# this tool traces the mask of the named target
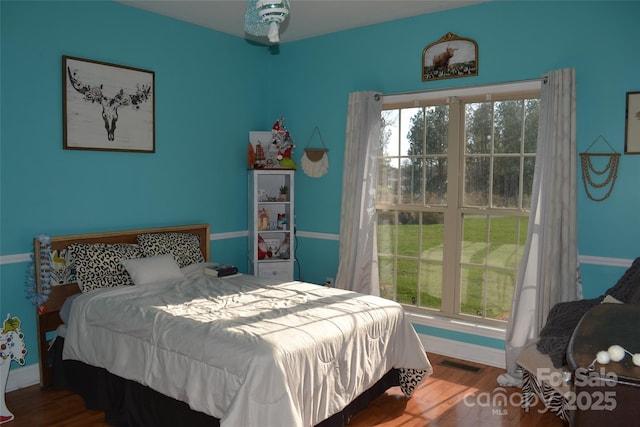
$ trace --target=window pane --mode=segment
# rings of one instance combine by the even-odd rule
[[[523,107],[524,103],[521,99],[516,101],[495,102],[495,109],[494,150],[495,153],[521,153],[521,146],[523,130],[522,126],[523,114]]]
[[[394,258],[379,255],[378,261],[379,269],[380,293],[381,297],[393,300],[396,298],[395,292],[396,288],[395,277]]]
[[[421,187],[422,179],[422,160],[413,158],[409,159],[403,158],[400,172],[401,178],[401,203],[406,204],[422,204],[423,191]]]
[[[443,273],[442,268],[444,256],[443,248],[444,236],[444,214],[440,212],[422,212],[422,244],[420,282],[420,295],[419,306],[434,309],[440,309],[442,302],[442,293]]]
[[[539,105],[540,101],[537,99],[529,99],[525,101],[525,125],[524,132],[525,136],[524,145],[524,153],[536,153],[539,115]]]
[[[525,157],[524,161],[523,172],[523,191],[522,208],[530,211],[532,199],[531,198],[533,182],[535,163],[535,157]]]
[[[426,137],[426,151],[425,155],[440,154],[446,154],[448,150],[448,145],[449,107],[448,105],[443,105],[441,106],[433,106],[425,108],[427,130]]]
[[[521,255],[521,250],[518,239],[520,230],[521,218],[514,216],[490,216],[490,223],[488,257],[487,261],[488,265],[496,267],[515,268]]]
[[[422,215],[422,253],[421,258],[424,260],[429,260],[443,262],[444,222],[444,214],[437,212],[424,212]]]
[[[410,259],[398,258],[397,262],[398,266],[397,271],[397,292],[396,301],[402,304],[408,304],[415,305],[417,302],[418,268],[419,262],[414,259]]]
[[[464,266],[461,269],[461,290],[460,313],[475,316],[482,316],[484,312],[484,297],[483,293],[484,275],[484,268],[480,267]]]
[[[490,165],[490,159],[487,157],[478,157],[474,156],[465,158],[465,184],[463,200],[463,205],[468,206],[487,207],[489,202],[489,187]]]
[[[396,228],[395,211],[386,211],[378,210],[377,215],[377,235],[378,253],[381,254],[388,255],[395,254],[396,250]]]
[[[460,312],[464,314],[498,320],[508,320],[512,302],[515,279],[514,271],[477,267],[466,266],[461,269],[462,274],[461,293],[461,307]]]
[[[425,198],[425,204],[433,206],[438,205],[442,206],[446,204],[447,188],[448,177],[447,176],[447,168],[448,163],[446,157],[428,157],[425,159],[426,175],[426,181],[424,186]]]
[[[400,141],[399,130],[399,110],[387,110],[382,111],[381,120],[380,149],[377,155],[384,156],[397,156],[399,152],[399,145]]]
[[[449,108],[446,104],[442,106],[433,106],[424,108],[416,108],[402,109],[400,116],[401,125],[400,130],[401,147],[400,154],[406,156],[422,156],[430,154],[446,154],[448,147],[447,142],[448,134]]]
[[[474,215],[463,215],[463,222],[462,257],[461,259],[463,263],[471,263],[483,265],[485,263],[487,246],[487,224],[488,220],[486,216]]]
[[[436,309],[440,309],[442,301],[442,263],[434,262],[428,262],[424,261],[420,263],[421,268],[420,275],[420,297],[419,306],[422,307]]]
[[[464,215],[462,264],[461,269],[461,313],[504,321],[508,316],[510,309],[516,274],[526,236],[526,227],[527,217],[505,216],[484,216]],[[489,227],[487,238],[487,223]]]
[[[408,211],[400,211],[398,214],[398,243],[397,254],[400,256],[407,256],[418,257],[420,252],[420,237],[419,213]]]
[[[379,158],[378,163],[376,197],[377,203],[394,204],[398,202],[397,194],[398,188],[398,158]]]
[[[400,136],[400,155],[406,156],[413,155],[422,155],[424,152],[424,110],[421,108],[410,108],[408,109],[402,109],[400,115],[401,122],[399,134]]]
[[[494,159],[493,181],[492,202],[492,207],[513,208],[520,208],[519,192],[520,170],[520,159],[516,157],[503,157]]]
[[[487,274],[487,289],[486,293],[487,297],[487,301],[484,316],[488,318],[507,321],[509,319],[509,315],[511,308],[515,283],[515,276],[514,272],[510,270],[488,269]]]
[[[429,157],[425,159],[421,158],[402,159],[402,164],[400,172],[402,177],[401,194],[401,203],[410,204],[445,205],[447,192],[447,159],[443,157]],[[423,169],[427,178],[423,181]],[[392,171],[387,171],[387,166],[385,172],[391,175]]]
[[[491,147],[493,128],[493,122],[492,118],[493,110],[493,105],[490,101],[485,103],[474,103],[466,104],[465,109],[465,134],[466,138],[465,151],[466,154],[488,154],[492,152]]]

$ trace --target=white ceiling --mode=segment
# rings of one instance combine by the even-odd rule
[[[388,21],[481,3],[488,0],[290,0],[290,16],[281,27],[280,42],[285,43],[335,32]],[[240,37],[269,44],[267,39],[249,35],[244,33],[244,22],[247,0],[115,0],[120,3]]]

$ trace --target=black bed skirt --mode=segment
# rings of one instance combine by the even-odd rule
[[[193,410],[185,403],[169,397],[136,382],[119,377],[101,368],[96,368],[78,361],[62,360],[62,351],[64,339],[57,337],[51,349],[50,360],[54,369],[54,383],[56,388],[66,389],[82,396],[87,408],[104,411],[106,423],[119,427],[180,427],[220,427],[220,420],[204,413]],[[380,380],[350,403],[345,409],[320,423],[315,427],[345,427],[352,416],[366,407],[373,400],[391,387],[399,385],[398,369],[392,369]]]

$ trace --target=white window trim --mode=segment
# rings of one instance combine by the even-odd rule
[[[424,326],[437,328],[445,330],[498,339],[502,340],[506,340],[506,325],[503,327],[492,326],[485,323],[475,322],[445,316],[437,314],[431,314],[421,311],[420,312],[412,310],[412,307],[404,306],[407,316],[412,323]]]
[[[469,97],[482,96],[490,101],[493,95],[497,96],[506,93],[512,93],[515,91],[533,91],[540,90],[542,86],[542,78],[535,80],[530,80],[506,83],[468,87],[445,89],[440,89],[431,91],[403,93],[384,95],[382,98],[383,104],[390,104],[426,101],[441,99],[445,96],[449,98],[456,97]]]

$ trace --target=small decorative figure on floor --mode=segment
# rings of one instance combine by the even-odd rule
[[[5,402],[5,394],[11,361],[16,361],[20,366],[24,365],[27,351],[24,344],[24,336],[21,330],[21,322],[19,318],[15,317],[11,318],[9,313],[4,323],[2,331],[0,333],[0,398],[0,424],[6,423],[13,420],[14,416],[7,408]]]

